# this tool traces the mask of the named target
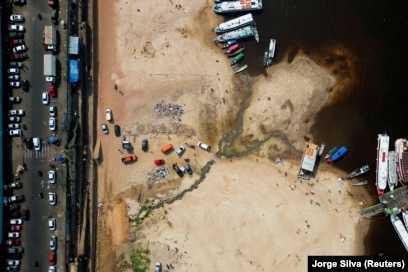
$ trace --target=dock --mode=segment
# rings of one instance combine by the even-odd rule
[[[408,189],[406,186],[402,186],[390,191],[379,197],[380,203],[374,205],[366,208],[359,212],[364,218],[370,218],[382,213],[389,215],[393,213],[399,213],[400,211],[408,208]]]

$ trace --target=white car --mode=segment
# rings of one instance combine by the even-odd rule
[[[23,66],[22,62],[10,62],[10,67],[17,68],[22,68]]]
[[[47,92],[42,92],[42,103],[45,105],[49,104],[49,93]]]
[[[9,121],[12,122],[21,122],[22,118],[21,120],[21,117],[17,116],[11,116],[10,118],[9,116]]]
[[[8,129],[20,129],[20,125],[16,123],[12,123],[8,124]]]
[[[50,205],[56,205],[57,201],[56,198],[57,198],[56,193],[49,192],[49,201]]]
[[[23,52],[27,50],[27,47],[24,45],[19,45],[17,46],[12,49],[13,53],[18,53]]]
[[[11,15],[10,17],[10,21],[15,22],[20,22],[24,21],[24,17],[21,15]]]
[[[55,117],[56,115],[57,107],[53,105],[54,106],[50,106],[49,109],[49,113],[51,117]]]
[[[51,131],[55,131],[56,129],[56,119],[54,117],[50,117],[49,120],[49,128]]]
[[[20,73],[20,69],[18,68],[8,68],[7,71],[8,74],[19,74]]]
[[[20,80],[20,76],[18,75],[9,75],[8,78],[9,80],[14,81],[19,81]]]
[[[8,232],[8,238],[19,238],[20,237],[20,233],[18,232]]]
[[[162,268],[161,262],[160,264],[158,261],[155,265],[155,272],[161,272],[162,271],[161,267]]]
[[[24,116],[25,113],[24,110],[20,109],[11,109],[13,110],[9,110],[9,115],[12,116]]]
[[[57,240],[56,236],[50,236],[49,245],[49,249],[52,251],[56,251],[57,247]]]
[[[180,146],[176,152],[176,153],[179,157],[182,156],[183,152],[184,153],[186,149],[184,146]]]
[[[46,82],[55,83],[55,77],[51,76],[46,76],[45,78]]]
[[[20,25],[9,25],[8,28],[9,31],[14,32],[24,32],[25,29],[24,26]]]
[[[49,224],[49,230],[54,231],[56,230],[56,220],[55,218],[51,218],[47,221],[49,222],[48,226]]]
[[[21,219],[10,219],[10,224],[13,225],[19,225],[23,224],[23,220]]]
[[[34,149],[37,151],[41,150],[41,141],[39,137],[35,137],[34,139],[33,137],[33,141]]]
[[[20,260],[16,260],[11,259],[7,260],[7,265],[10,266],[19,266],[20,264]]]
[[[10,136],[21,136],[22,134],[22,133],[21,129],[12,129],[14,130],[10,130],[9,133]]]
[[[112,117],[112,110],[110,109],[106,109],[106,119],[107,121],[111,121]]]
[[[56,174],[54,170],[50,170],[48,173],[49,181],[50,184],[55,184],[56,182]]]
[[[45,49],[48,51],[54,51],[54,53],[57,49],[58,48],[54,45],[45,45]]]
[[[210,146],[207,146],[209,145],[202,143],[200,140],[197,144],[197,146],[209,152],[210,150]]]
[[[9,97],[9,101],[13,103],[21,103],[22,100],[21,97]]]
[[[54,266],[49,266],[49,268],[48,272],[56,272],[56,267]]]
[[[108,134],[109,132],[108,128],[106,124],[101,124],[101,128],[104,134]]]
[[[15,88],[20,88],[21,86],[21,82],[19,81],[13,81],[9,82],[10,87]]]

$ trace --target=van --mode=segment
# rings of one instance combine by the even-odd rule
[[[197,146],[209,152],[210,152],[210,146],[208,146],[208,145],[203,143],[199,141],[197,144]]]
[[[163,153],[167,153],[169,151],[173,149],[173,148],[172,144],[168,144],[164,146],[161,148],[161,150]]]

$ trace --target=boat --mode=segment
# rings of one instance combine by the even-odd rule
[[[240,28],[253,23],[254,22],[253,17],[251,13],[244,15],[228,21],[222,23],[213,29],[214,32],[218,33],[222,33],[230,31],[235,29]]]
[[[406,209],[401,212],[403,219],[405,227],[408,229],[408,210]]]
[[[246,64],[239,67],[235,68],[233,68],[233,72],[235,73],[239,73],[243,71],[248,68],[248,65]]]
[[[337,147],[333,147],[333,148],[329,150],[329,152],[325,155],[324,159],[327,159],[333,155],[338,149]]]
[[[237,40],[233,39],[228,41],[220,47],[223,49],[226,49],[234,44],[238,43],[237,42]]]
[[[240,47],[239,44],[238,45],[237,43],[233,45],[228,48],[225,52],[225,54],[227,54],[231,53]]]
[[[351,172],[348,176],[347,179],[351,179],[364,174],[368,172],[370,170],[369,165],[364,165],[360,167]]]
[[[235,40],[242,39],[254,36],[255,35],[254,28],[251,24],[250,26],[246,26],[242,28],[237,29],[232,31],[227,32],[217,36],[217,41],[221,43],[227,42],[234,39]]]
[[[257,43],[259,43],[259,35],[256,25],[255,21],[254,24],[251,26],[254,33],[254,36]]]
[[[390,214],[391,222],[400,239],[404,246],[407,251],[408,251],[408,233],[406,228],[403,224],[398,216],[394,214]]]
[[[364,181],[361,181],[353,183],[353,186],[361,186],[369,184],[368,183],[368,181],[366,180],[362,180]]]
[[[376,168],[377,173],[376,178],[377,193],[380,197],[381,196],[383,195],[387,185],[388,173],[388,158],[389,140],[389,136],[385,134],[378,134],[377,158],[377,170]]]
[[[237,1],[227,1],[216,4],[213,7],[213,11],[216,13],[220,14],[237,12],[256,11],[262,10],[263,8],[262,4],[262,0],[239,0]]]
[[[342,157],[342,156],[346,154],[348,150],[347,149],[347,148],[343,146],[339,149],[332,155],[327,159],[327,162],[330,163],[336,161]]]
[[[245,46],[241,46],[240,48],[230,53],[227,53],[226,56],[229,57],[233,57],[246,50],[246,47]]]
[[[237,63],[243,59],[244,57],[244,53],[239,53],[236,57],[235,56],[233,60],[232,60],[230,64],[231,66]]]
[[[394,189],[398,184],[397,165],[396,159],[396,155],[395,151],[389,151],[388,156],[388,184],[390,191],[393,191]]]
[[[400,181],[406,184],[408,183],[408,140],[400,138],[395,141],[395,150],[397,157],[397,173],[399,177]]]
[[[267,48],[264,52],[263,61],[263,65],[264,67],[269,66],[269,51]]]
[[[264,68],[265,67],[272,65],[275,54],[276,41],[275,39],[271,39],[270,41],[269,48],[266,49],[264,53],[263,64]]]
[[[321,145],[319,147],[317,156],[320,157],[322,156],[324,150],[326,145],[324,144],[326,143],[321,143]]]
[[[216,4],[224,2],[228,2],[235,1],[237,0],[214,0],[215,5]]]

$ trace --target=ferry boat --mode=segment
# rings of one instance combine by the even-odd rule
[[[327,154],[325,155],[324,159],[328,159],[330,157],[335,153],[336,153],[338,149],[337,147],[333,147],[333,148],[329,150]]]
[[[342,147],[336,151],[333,155],[328,158],[327,161],[329,163],[331,163],[339,159],[348,152],[347,148],[343,146],[344,147]]]
[[[364,165],[362,166],[357,169],[356,169],[349,174],[347,178],[348,179],[352,179],[356,177],[364,174],[367,173],[370,169],[369,165]]]
[[[400,239],[404,246],[407,251],[408,251],[408,233],[406,228],[403,224],[398,216],[394,214],[390,214],[391,222]]]
[[[235,40],[242,39],[250,37],[255,36],[256,32],[255,34],[256,27],[255,27],[252,25],[248,26],[246,26],[242,28],[241,28],[228,32],[222,34],[217,36],[217,41],[221,43],[227,42],[230,40]]]
[[[222,33],[226,32],[252,24],[254,22],[253,17],[251,13],[244,15],[239,17],[222,23],[213,29],[214,32],[218,33]]]
[[[213,11],[220,14],[227,13],[239,12],[254,11],[262,10],[263,8],[262,4],[262,0],[238,0],[236,1],[228,1],[216,4],[213,7]]]
[[[398,184],[397,168],[396,155],[395,151],[389,151],[388,156],[388,186],[391,192],[392,191],[395,190],[394,189]]]
[[[395,150],[397,157],[397,173],[401,182],[406,183],[408,183],[408,141],[405,139],[400,138],[395,141]]]
[[[385,134],[378,134],[377,159],[377,170],[376,168],[377,173],[376,178],[377,193],[380,197],[381,196],[383,195],[387,185],[388,173],[388,158],[389,140],[389,136]]]

